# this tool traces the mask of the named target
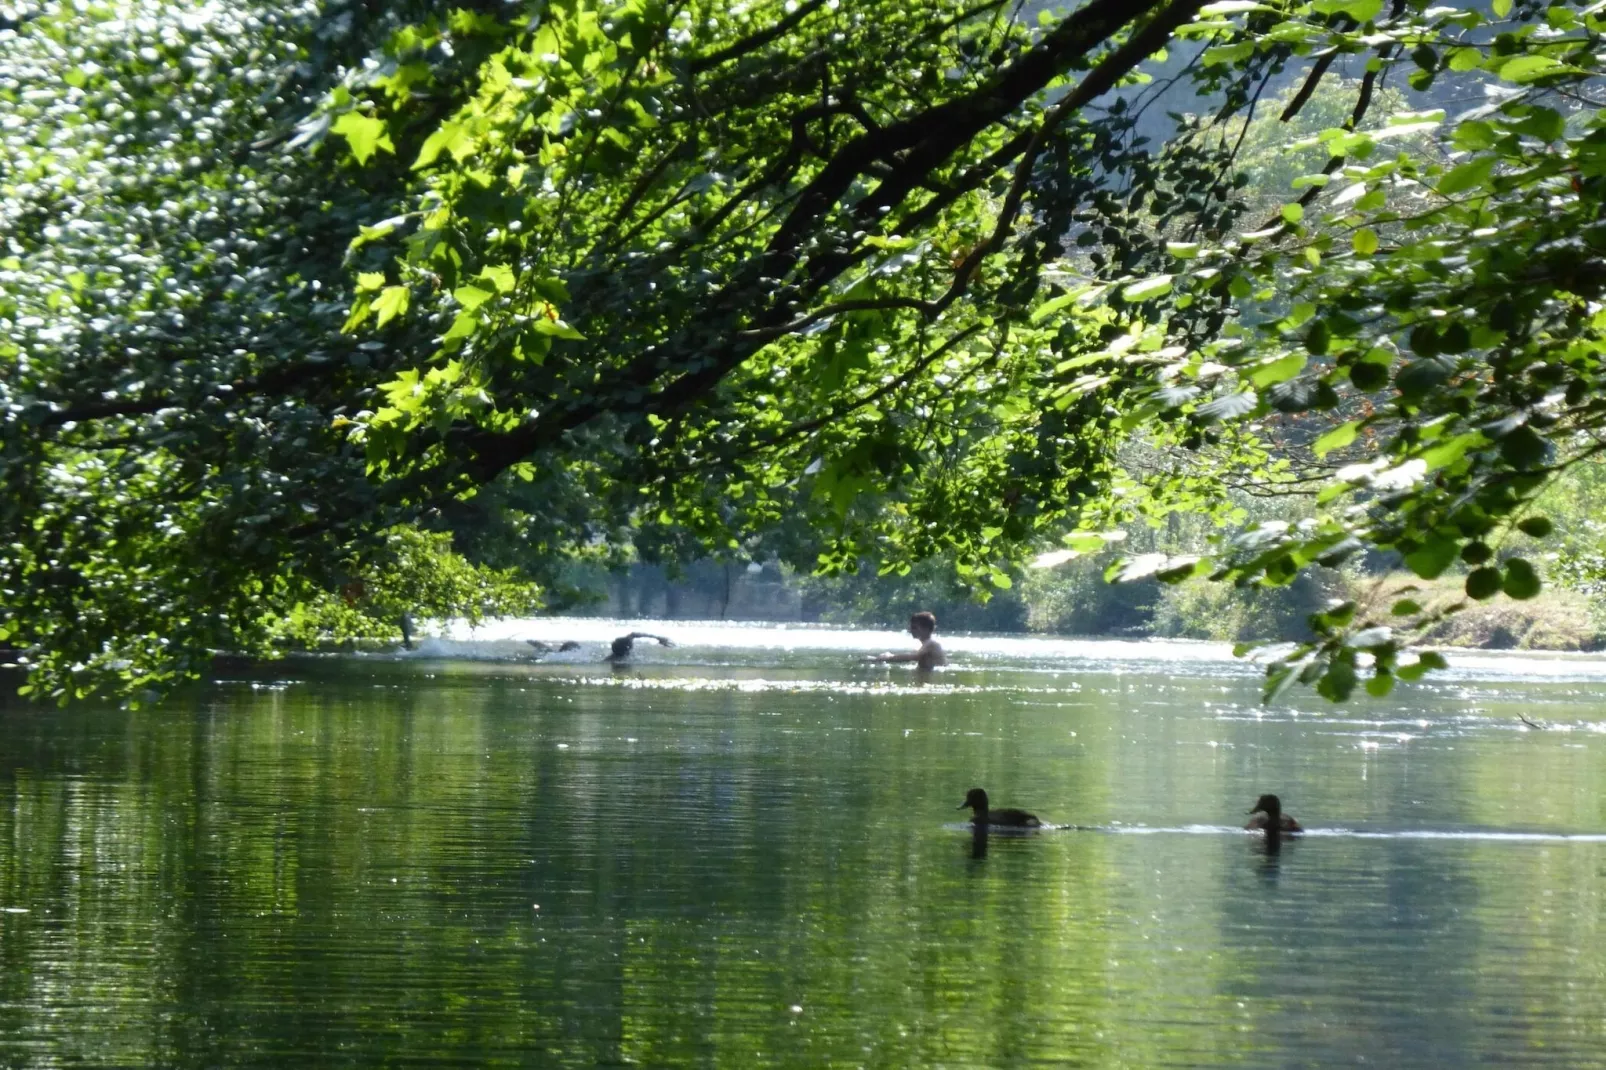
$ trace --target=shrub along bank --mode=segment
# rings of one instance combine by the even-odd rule
[[[1186,638],[1236,642],[1256,639],[1307,640],[1311,635],[1308,617],[1337,600],[1385,606],[1409,596],[1431,613],[1465,601],[1464,577],[1447,576],[1430,582],[1406,574],[1358,575],[1331,569],[1312,569],[1285,587],[1260,589],[1196,582],[1170,586],[1151,581],[1113,586],[1102,579],[1106,561],[1090,557],[1054,569],[1032,572],[982,605],[938,578],[938,574],[891,577],[802,578],[805,611],[810,618],[841,624],[900,627],[912,606],[933,610],[946,630],[1017,631],[1054,634]],[[1606,648],[1606,601],[1565,589],[1548,587],[1535,598],[1518,601],[1501,596],[1465,607],[1430,630],[1424,639],[1435,644],[1496,649],[1589,650]]]

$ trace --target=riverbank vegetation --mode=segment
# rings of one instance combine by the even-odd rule
[[[1473,604],[1538,597],[1546,574],[1582,591],[1606,573],[1592,526],[1559,524],[1570,474],[1603,452],[1606,121],[1594,93],[1606,23],[1593,7],[1508,0],[1457,7],[1414,0],[1098,0],[1062,8],[920,2],[557,0],[523,6],[130,0],[26,7],[0,37],[0,219],[0,642],[21,650],[39,696],[140,695],[193,672],[216,650],[271,653],[291,620],[354,634],[397,628],[400,604],[354,592],[411,591],[419,616],[486,611],[555,594],[575,562],[772,562],[821,577],[943,568],[969,593],[1015,591],[1027,562],[1087,556],[1128,589],[1099,596],[1137,610],[1150,586],[1206,579],[1233,587],[1235,632],[1303,617],[1311,638],[1269,666],[1268,694],[1302,681],[1334,700],[1431,667],[1412,650]],[[411,577],[396,532],[449,539],[464,585]],[[1392,571],[1463,592],[1447,605],[1405,590],[1378,600],[1329,578]],[[1190,628],[1217,595],[1156,595],[1152,617]]]
[[[903,630],[912,607],[934,610],[943,631],[1023,633],[1124,638],[1183,638],[1235,642],[1255,640],[1309,641],[1314,635],[1308,618],[1339,602],[1386,606],[1406,597],[1438,611],[1465,602],[1464,575],[1425,581],[1405,571],[1367,575],[1345,570],[1311,569],[1293,583],[1275,588],[1242,588],[1202,582],[1168,585],[1152,580],[1116,585],[1103,579],[1114,556],[1085,558],[1053,570],[1024,572],[1009,590],[994,591],[984,603],[956,581],[946,561],[927,562],[902,577],[876,577],[872,570],[850,576],[824,577],[796,573],[773,564],[753,571],[701,562],[675,575],[658,566],[636,565],[616,572],[588,569],[571,574],[573,586],[560,610],[567,614],[669,619],[745,619],[822,623]],[[1423,640],[1432,646],[1577,651],[1606,649],[1606,607],[1597,595],[1555,584],[1529,600],[1497,598],[1451,611]]]

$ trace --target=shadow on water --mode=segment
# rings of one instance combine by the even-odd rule
[[[1255,845],[1254,852],[1258,860],[1260,876],[1268,883],[1275,884],[1280,874],[1280,865],[1282,861],[1282,855],[1286,839],[1292,849],[1292,838],[1279,835],[1265,835],[1257,838],[1261,841]]]

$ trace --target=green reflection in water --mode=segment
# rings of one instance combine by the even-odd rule
[[[0,710],[0,1065],[457,1065],[982,1066],[1591,1065],[1606,1065],[1606,952],[1599,941],[1606,842],[1482,838],[1487,830],[1601,833],[1602,734],[1586,695],[1563,684],[1438,685],[1344,710],[1261,711],[1252,680],[1140,671],[1087,673],[951,672],[927,689],[868,690],[824,667],[783,676],[808,688],[703,686],[765,673],[676,668],[552,678],[504,666],[303,665],[283,688],[219,683],[152,712]],[[979,859],[954,807],[974,784],[1051,820],[1101,828],[991,839]],[[1258,839],[1225,831],[1261,790],[1277,790],[1307,825],[1372,835],[1313,835],[1269,856]],[[1572,730],[1516,732],[1516,709]]]

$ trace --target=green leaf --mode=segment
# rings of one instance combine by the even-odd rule
[[[1508,433],[1499,440],[1500,453],[1513,467],[1525,471],[1540,467],[1548,457],[1549,447],[1548,442],[1530,426],[1525,424]]]
[[[1126,533],[1118,530],[1104,533],[1088,532],[1075,532],[1065,536],[1062,541],[1071,549],[1079,553],[1094,553],[1105,549],[1109,543],[1123,541]]]
[[[1418,653],[1416,662],[1403,664],[1395,668],[1395,674],[1402,679],[1414,681],[1421,678],[1426,672],[1437,669],[1443,669],[1447,667],[1447,663],[1441,654],[1431,651],[1424,651]]]
[[[1352,235],[1352,245],[1355,252],[1362,256],[1369,256],[1377,252],[1379,245],[1379,239],[1376,231],[1370,228],[1360,228]]]
[[[1312,323],[1305,336],[1305,347],[1310,354],[1318,356],[1325,355],[1330,348],[1332,333],[1327,321],[1323,319],[1317,319]]]
[[[1283,204],[1280,210],[1280,214],[1285,221],[1291,223],[1298,223],[1303,219],[1304,211],[1303,207],[1297,203]]]
[[[537,316],[532,321],[533,329],[542,334],[554,337],[570,340],[584,340],[585,336],[561,319],[550,319],[544,316]]]
[[[1424,357],[1403,365],[1395,374],[1395,386],[1408,401],[1422,398],[1436,387],[1446,382],[1456,369],[1453,363],[1433,357]]]
[[[1560,112],[1548,107],[1534,106],[1522,120],[1511,125],[1511,129],[1522,135],[1548,142],[1558,141],[1564,137],[1566,129],[1566,119]]]
[[[1495,17],[1501,19],[1507,18],[1511,13],[1514,4],[1514,0],[1492,0],[1491,9]]]
[[[460,163],[472,156],[476,149],[476,142],[463,125],[454,120],[448,120],[426,139],[412,167],[415,171],[433,164],[442,152],[449,152],[455,161]]]
[[[1497,76],[1503,80],[1521,84],[1525,84],[1553,76],[1585,73],[1579,68],[1562,63],[1546,55],[1534,54],[1525,54],[1517,57],[1503,64],[1497,71]]]
[[[452,326],[441,338],[441,346],[447,350],[453,350],[459,346],[463,340],[473,335],[479,326],[479,319],[471,312],[465,310],[459,313],[454,319]]]
[[[1484,567],[1473,570],[1468,575],[1465,582],[1465,591],[1468,597],[1481,601],[1492,597],[1501,590],[1503,580],[1501,572],[1498,568]]]
[[[494,265],[483,268],[477,277],[491,282],[499,293],[507,294],[515,288],[515,277],[511,268],[505,265]]]
[[[1322,14],[1345,14],[1363,24],[1376,18],[1381,11],[1383,0],[1313,0],[1312,9]]]
[[[1216,46],[1205,49],[1201,56],[1202,63],[1206,66],[1212,66],[1237,63],[1250,57],[1255,52],[1255,44],[1251,41],[1244,41],[1228,45]]]
[[[1353,691],[1358,679],[1354,665],[1344,660],[1333,660],[1317,682],[1316,688],[1319,694],[1334,702],[1344,702]]]
[[[465,310],[473,311],[493,296],[492,292],[473,286],[466,285],[453,290],[453,296]]]
[[[1313,450],[1318,458],[1325,457],[1329,452],[1349,446],[1356,439],[1361,421],[1350,421],[1332,429],[1318,437],[1313,444]]]
[[[366,164],[369,158],[378,150],[394,152],[394,147],[387,132],[386,124],[381,120],[364,115],[356,111],[349,111],[338,118],[331,126],[331,131],[346,138],[359,164]]]
[[[1036,324],[1060,311],[1073,303],[1085,292],[1081,287],[1050,299],[1035,307],[1029,317],[1031,323]]]
[[[1546,538],[1554,531],[1554,526],[1550,519],[1540,514],[1522,519],[1517,525],[1518,529],[1528,536],[1535,538]]]
[[[1405,617],[1417,615],[1423,610],[1420,604],[1410,599],[1401,599],[1392,604],[1391,615]]]
[[[407,287],[394,285],[385,287],[374,301],[373,307],[378,316],[377,323],[382,328],[391,320],[405,312],[409,306],[410,292]]]
[[[554,277],[538,278],[532,285],[533,292],[544,300],[554,305],[560,306],[568,303],[572,299],[566,283],[562,279]]]
[[[1258,366],[1249,371],[1248,376],[1251,383],[1258,388],[1263,388],[1292,379],[1303,371],[1308,360],[1307,354],[1294,352],[1272,361]]]
[[[1421,453],[1420,458],[1425,464],[1428,471],[1434,471],[1460,461],[1471,450],[1484,446],[1488,441],[1482,433],[1474,431],[1445,439]]]
[[[1136,303],[1163,296],[1171,291],[1174,276],[1167,274],[1151,277],[1126,286],[1121,292],[1122,299],[1129,303]]]
[[[361,225],[359,236],[351,241],[349,248],[353,252],[362,248],[372,242],[380,240],[392,234],[399,225],[406,221],[407,216],[396,216],[381,221],[373,225]]]
[[[1437,190],[1441,195],[1450,196],[1486,184],[1496,161],[1493,156],[1483,156],[1456,166],[1446,173],[1438,183]]]
[[[1457,149],[1469,151],[1481,151],[1493,148],[1500,142],[1501,138],[1492,123],[1480,120],[1466,120],[1457,126],[1452,136],[1452,145]]]
[[[1420,547],[1404,557],[1405,564],[1417,575],[1425,579],[1435,578],[1444,572],[1457,557],[1458,547],[1453,540],[1440,536],[1433,536]]]
[[[1532,564],[1522,558],[1512,558],[1505,563],[1505,575],[1501,588],[1507,596],[1517,600],[1526,600],[1537,596],[1543,587],[1538,575]]]
[[[1358,607],[1353,600],[1346,600],[1323,611],[1310,616],[1310,622],[1313,629],[1323,634],[1329,634],[1347,626],[1353,621]]]
[[[1360,361],[1351,365],[1348,370],[1351,381],[1357,390],[1368,392],[1376,391],[1386,386],[1389,380],[1389,370],[1386,365],[1371,361]]]
[[[1385,697],[1391,692],[1395,684],[1395,677],[1390,673],[1380,671],[1367,681],[1365,688],[1368,693],[1374,697]]]

